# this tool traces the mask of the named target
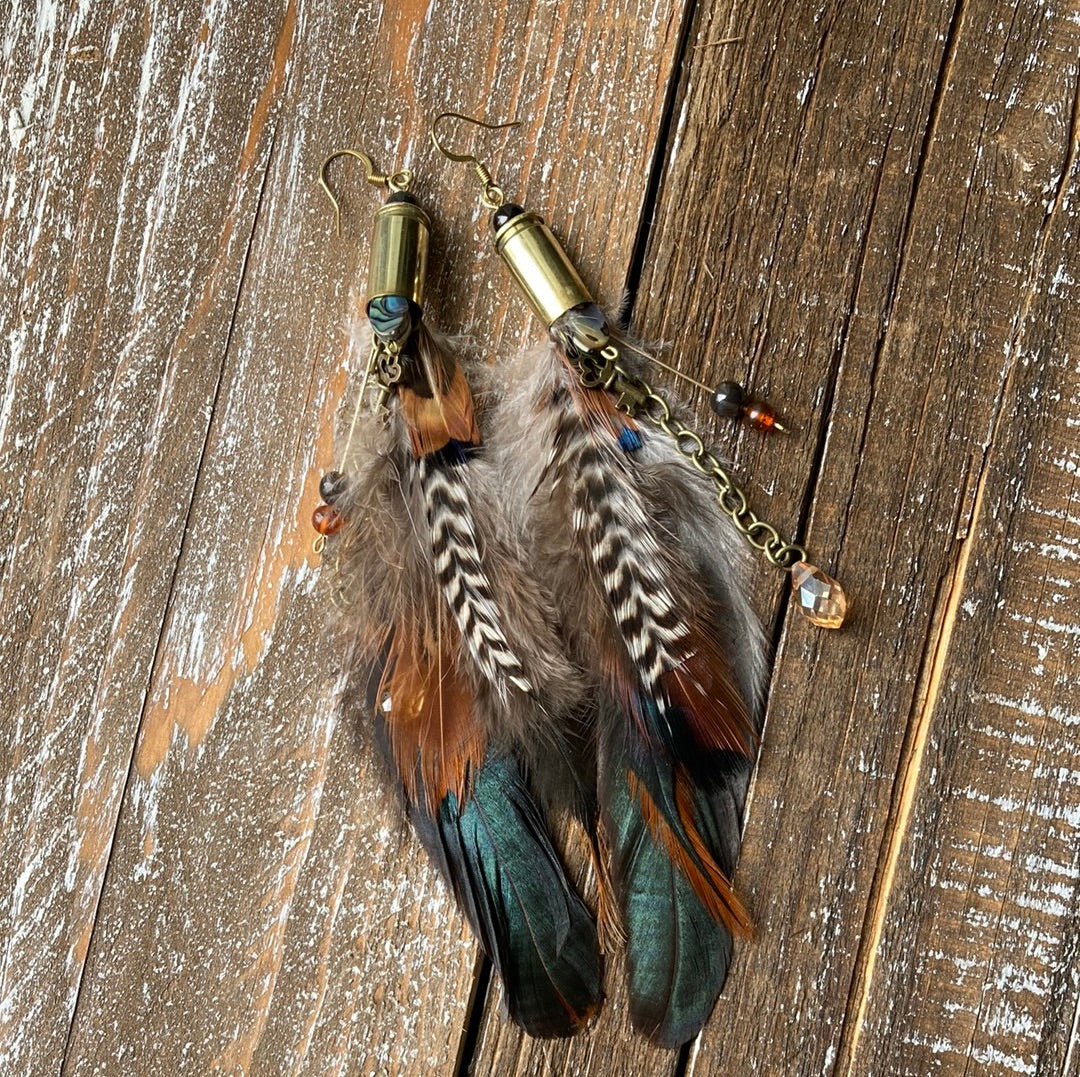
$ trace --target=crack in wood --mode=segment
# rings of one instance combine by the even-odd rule
[[[903,750],[895,784],[897,793],[885,827],[881,855],[870,897],[865,927],[859,945],[835,1072],[850,1077],[856,1075],[855,1063],[872,986],[877,957],[901,849],[909,836],[909,823],[914,807],[922,763],[949,652],[952,633],[963,596],[969,559],[976,542],[976,535],[972,532],[960,545],[950,574],[947,594],[934,618],[934,627],[927,650],[928,660],[922,664],[923,673],[916,691],[914,711],[909,721],[907,741]],[[987,470],[985,465],[979,478],[972,519],[978,518],[984,492]]]

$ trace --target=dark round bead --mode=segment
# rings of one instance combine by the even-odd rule
[[[512,203],[506,203],[494,211],[492,218],[492,226],[494,231],[498,232],[509,221],[525,212],[522,206]]]
[[[388,203],[406,203],[414,205],[419,204],[416,198],[409,193],[404,191],[397,191],[390,194],[386,201]]]
[[[340,497],[347,487],[347,481],[342,473],[337,471],[330,471],[323,475],[319,485],[319,492],[325,502],[332,504]]]
[[[733,381],[726,381],[719,384],[710,398],[710,405],[713,411],[721,417],[735,419],[741,416],[745,398],[745,394],[741,385]]]

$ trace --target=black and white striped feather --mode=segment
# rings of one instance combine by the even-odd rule
[[[659,678],[686,657],[685,645],[689,631],[665,578],[666,559],[624,462],[601,446],[597,434],[581,421],[569,392],[561,398],[555,435],[556,469],[568,476],[571,492],[573,530],[586,547],[603,586],[629,656],[640,675],[641,688],[663,712],[666,705]]]
[[[419,479],[431,533],[433,564],[438,582],[461,631],[462,638],[480,669],[499,693],[503,695],[509,683],[524,692],[532,692],[532,685],[526,676],[522,664],[507,640],[501,622],[502,618],[478,548],[475,523],[466,476],[469,465],[464,463],[447,464],[426,456],[419,462]]]

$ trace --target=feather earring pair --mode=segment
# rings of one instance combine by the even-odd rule
[[[600,946],[595,921],[568,880],[546,827],[546,808],[575,814],[591,837],[609,938],[624,940],[633,1023],[656,1042],[673,1047],[695,1036],[711,1012],[728,972],[733,936],[750,934],[749,917],[731,888],[746,791],[760,728],[765,646],[746,594],[743,537],[792,575],[819,624],[842,617],[840,585],[804,562],[804,552],[750,512],[744,495],[669,399],[644,380],[642,353],[610,325],[543,220],[507,199],[475,156],[448,152],[436,134],[441,120],[469,118],[446,112],[433,125],[432,140],[445,157],[473,164],[493,219],[495,247],[549,332],[549,342],[501,370],[504,393],[493,392],[483,363],[467,367],[423,321],[423,284],[429,220],[409,193],[409,173],[379,176],[362,153],[368,179],[391,192],[376,216],[368,290],[370,337],[364,383],[378,389],[374,410],[357,409],[342,455],[342,470],[326,476],[315,526],[326,536],[357,677],[370,685],[366,708],[419,835],[503,979],[511,1017],[533,1036],[569,1035],[583,1026],[603,1002]],[[469,381],[489,388],[474,400]]]

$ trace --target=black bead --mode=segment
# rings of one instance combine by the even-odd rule
[[[341,472],[331,471],[324,474],[320,482],[319,489],[320,495],[327,504],[331,504],[343,494],[347,486],[347,480]]]
[[[525,212],[522,206],[512,203],[506,203],[493,212],[492,223],[493,230],[497,232],[509,221]]]
[[[713,411],[721,417],[735,419],[741,416],[745,400],[745,394],[741,385],[733,381],[726,381],[719,384],[710,398],[710,405]]]
[[[397,191],[390,194],[386,201],[387,204],[392,203],[406,203],[414,205],[418,205],[417,199],[409,193],[404,191]]]

